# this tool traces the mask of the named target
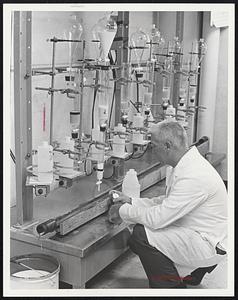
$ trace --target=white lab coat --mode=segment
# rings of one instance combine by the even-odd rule
[[[216,254],[215,248],[218,243],[221,248],[226,250],[227,228],[227,193],[223,181],[217,172],[213,167],[199,152],[194,145],[180,160],[175,168],[169,167],[166,177],[166,194],[161,204],[161,196],[153,199],[145,198],[140,198],[132,199],[132,205],[128,204],[122,205],[119,210],[119,214],[124,221],[130,223],[139,223],[144,225],[149,243],[170,258],[176,265],[189,266],[192,270],[198,267],[204,267],[213,265],[219,262],[224,256]]]

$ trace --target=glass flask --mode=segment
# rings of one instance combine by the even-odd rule
[[[180,54],[181,52],[181,42],[180,42],[178,37],[174,37],[174,39],[173,40],[169,42],[169,54],[173,54],[172,55],[176,54]]]
[[[197,72],[202,61],[204,57],[207,50],[207,45],[204,40],[205,39],[200,39],[198,42],[197,40],[192,42],[191,59],[191,71],[193,72]]]
[[[83,30],[83,28],[80,21],[78,20],[77,15],[74,14],[70,16],[69,24],[69,28],[65,29],[63,35],[64,39],[69,40],[80,40]],[[70,68],[72,67],[72,63],[78,60],[79,59],[79,55],[78,51],[80,42],[68,42],[68,59]]]
[[[151,43],[150,46],[150,59],[152,59],[156,60],[156,55],[159,54],[159,47],[162,42],[164,43],[164,39],[161,36],[161,34],[158,28],[153,24],[149,34],[150,42]]]
[[[182,46],[180,41],[178,37],[174,37],[174,39],[173,40],[169,42],[169,45],[168,54],[172,56],[173,64],[177,66],[179,66],[181,63],[182,55]]]
[[[207,51],[207,45],[204,39],[202,38],[197,42],[198,54],[198,64],[200,65],[202,60],[204,57]]]
[[[121,111],[123,115],[127,115],[128,117],[130,103],[131,95],[131,79],[130,75],[131,71],[131,65],[127,63],[123,63],[122,68],[122,81],[123,79],[121,86]]]
[[[162,95],[162,99],[164,102],[168,102],[170,99],[170,76],[163,76],[163,80]]]
[[[148,48],[147,44],[149,41],[149,36],[140,28],[135,31],[135,32],[131,34],[130,41],[130,46],[134,53],[134,58],[137,65],[139,69],[141,68],[141,64],[144,52],[145,49]]]

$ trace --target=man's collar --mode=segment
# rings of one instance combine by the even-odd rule
[[[177,170],[179,170],[185,166],[189,163],[189,161],[194,159],[194,155],[196,154],[198,150],[197,150],[196,146],[191,146],[184,154],[180,159],[177,164],[174,168],[174,170],[175,174]]]

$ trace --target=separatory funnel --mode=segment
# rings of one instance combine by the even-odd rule
[[[100,42],[100,59],[104,61],[108,61],[108,54],[112,44],[117,31],[117,24],[111,17],[109,12],[106,16],[99,20],[97,24],[94,28],[94,35],[99,38]]]

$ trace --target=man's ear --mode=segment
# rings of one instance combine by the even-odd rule
[[[171,141],[167,141],[166,140],[165,145],[166,150],[171,150],[172,148],[172,142]]]

